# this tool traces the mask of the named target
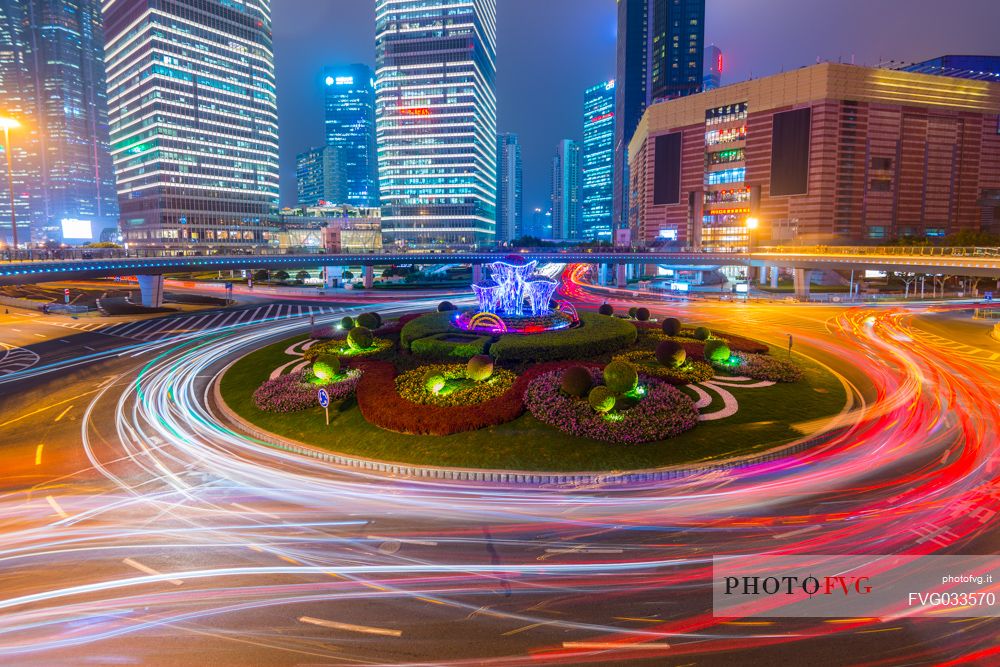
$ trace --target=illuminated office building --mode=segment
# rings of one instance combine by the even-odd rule
[[[703,79],[702,90],[705,91],[712,90],[720,87],[723,68],[723,53],[716,45],[711,45],[705,48],[704,53]]]
[[[583,127],[583,142],[581,156],[582,237],[588,240],[611,241],[613,184],[615,118],[615,80],[595,85],[584,92]]]
[[[497,180],[495,66],[496,40],[496,0],[376,0],[376,118],[383,233],[387,243],[416,246],[491,244],[495,242]]]
[[[3,101],[3,113],[21,122],[11,133],[19,243],[52,241],[87,242],[100,238],[104,230],[118,226],[118,206],[108,145],[108,112],[104,57],[104,34],[99,0],[0,0],[0,95]],[[6,192],[0,204],[0,236],[9,236],[10,205]],[[6,171],[6,159],[0,161]]]
[[[377,159],[375,136],[375,110],[374,73],[367,65],[356,64],[343,67],[328,68],[324,73],[325,99],[325,122],[328,170],[327,179],[331,189],[324,198],[337,203],[363,207],[379,206]]]
[[[327,146],[320,146],[296,155],[296,162],[297,207],[317,206],[321,202],[337,201],[334,196],[331,178],[333,173],[332,152]]]
[[[564,240],[581,238],[579,187],[580,148],[578,143],[564,138],[558,144],[552,162],[552,189],[551,194],[552,210],[551,229],[552,237]]]
[[[509,241],[523,235],[522,184],[522,162],[521,149],[517,134],[509,133],[498,134],[497,144],[498,162],[497,195],[497,229],[496,238],[497,242]]]
[[[112,148],[125,241],[133,245],[184,249],[200,246],[227,248],[269,245],[268,217],[278,209],[278,131],[269,0],[104,0]]]

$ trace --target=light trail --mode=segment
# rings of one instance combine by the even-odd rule
[[[80,438],[89,463],[107,482],[102,494],[74,494],[72,487],[48,490],[43,502],[1,501],[6,523],[0,538],[0,572],[64,572],[57,584],[42,576],[20,576],[5,584],[0,601],[0,656],[42,659],[46,652],[148,634],[185,624],[284,610],[285,619],[324,619],[309,605],[363,604],[386,610],[382,623],[326,612],[345,628],[392,629],[407,638],[430,603],[497,627],[496,636],[540,637],[532,650],[495,642],[496,656],[434,660],[434,664],[574,664],[660,655],[676,660],[880,629],[874,620],[838,624],[806,619],[775,625],[734,625],[712,617],[706,590],[713,556],[759,553],[929,554],[954,552],[996,527],[1000,485],[994,426],[1000,422],[999,381],[968,361],[938,350],[911,334],[908,310],[850,308],[830,322],[831,334],[794,330],[801,346],[837,357],[868,379],[872,393],[843,432],[810,451],[776,461],[676,480],[614,487],[544,489],[404,480],[338,469],[267,446],[219,424],[209,401],[211,383],[231,357],[303,331],[303,321],[265,322],[116,349],[115,354],[136,355],[133,368],[87,397]],[[991,641],[996,625],[985,623],[934,630],[960,650]],[[320,630],[301,629],[278,636],[249,626],[244,632],[293,651]],[[659,606],[664,615],[627,628],[621,623],[669,596],[684,604]],[[363,638],[337,637],[351,652],[344,660],[377,660]],[[706,307],[698,313],[708,321],[731,322],[732,313]],[[900,659],[923,660],[928,647],[915,644]],[[582,600],[601,612],[590,621],[578,614]],[[581,301],[589,294],[570,280],[568,294]],[[412,309],[410,304],[379,305],[385,314]],[[407,605],[408,619],[396,618],[397,605]]]

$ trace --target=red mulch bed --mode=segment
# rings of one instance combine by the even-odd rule
[[[568,361],[541,363],[533,366],[517,378],[510,390],[498,398],[472,406],[445,407],[415,404],[400,396],[396,389],[394,380],[397,374],[395,366],[388,361],[359,361],[359,365],[365,371],[356,390],[356,398],[363,417],[371,424],[390,431],[418,435],[450,435],[505,423],[517,418],[524,412],[524,394],[530,382],[543,373],[576,365],[597,366],[593,364]]]

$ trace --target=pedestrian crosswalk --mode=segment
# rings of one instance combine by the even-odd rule
[[[908,330],[911,335],[937,348],[944,348],[957,356],[989,366],[1000,367],[1000,352],[984,349],[939,336],[930,332],[915,327]]]
[[[39,355],[32,351],[19,347],[9,345],[4,343],[0,343],[0,376],[17,372],[33,366],[39,361]]]
[[[206,331],[267,320],[279,320],[342,312],[342,308],[323,306],[276,304],[271,304],[238,310],[227,310],[151,319],[99,326],[97,329],[85,329],[110,336],[146,341],[158,340],[187,333]]]

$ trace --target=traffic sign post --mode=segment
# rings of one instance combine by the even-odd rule
[[[329,424],[329,414],[330,396],[325,388],[321,388],[318,392],[318,398],[320,406],[324,408],[325,412],[326,422],[327,427]]]
[[[225,289],[227,293],[227,306],[232,301],[233,287],[233,282],[225,282]]]
[[[70,292],[69,288],[64,288],[64,301],[67,306],[70,302]]]
[[[791,357],[793,344],[793,338],[792,334],[787,334],[788,336],[788,351],[789,357]]]

